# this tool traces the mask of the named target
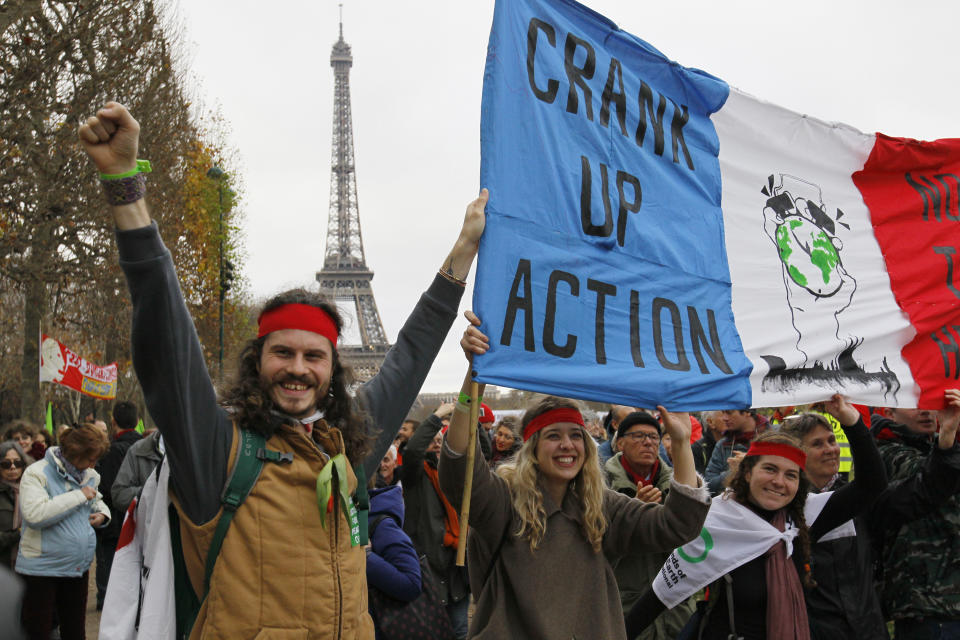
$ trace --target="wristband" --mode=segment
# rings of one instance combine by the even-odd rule
[[[449,281],[462,287],[466,287],[467,282],[463,279],[456,277],[453,273],[441,268],[438,272],[442,277]]]
[[[146,160],[137,160],[136,167],[130,171],[119,174],[100,174],[100,179],[109,205],[116,206],[131,204],[143,198],[146,191],[146,178],[144,174],[153,171],[150,162]]]
[[[109,205],[116,206],[131,204],[145,197],[146,190],[145,186],[146,182],[144,174],[137,174],[135,175],[118,179],[100,180]]]
[[[108,174],[100,173],[99,177],[101,181],[108,181],[117,180],[134,176],[141,173],[148,173],[152,172],[152,167],[150,161],[146,160],[138,159],[134,168],[127,172],[116,174]]]
[[[471,404],[471,399],[470,395],[465,392],[461,391],[458,398],[458,403],[462,403],[466,405]],[[478,401],[482,403],[482,396],[478,397]]]

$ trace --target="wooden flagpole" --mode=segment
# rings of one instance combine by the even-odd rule
[[[470,414],[469,435],[466,456],[466,468],[462,501],[459,523],[459,531],[456,562],[456,566],[464,566],[471,498],[474,466],[476,453],[477,429],[480,408],[479,391],[479,383],[472,380],[470,388]]]

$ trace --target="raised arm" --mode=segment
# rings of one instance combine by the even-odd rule
[[[373,424],[382,429],[366,461],[367,473],[374,471],[393,440],[395,433],[394,428],[401,423],[420,390],[424,380],[455,318],[471,266],[476,256],[485,223],[485,208],[488,197],[487,189],[483,189],[478,197],[467,206],[461,230],[453,247],[440,266],[436,277],[411,314],[398,335],[397,342],[387,355],[378,374],[361,388],[358,395]]]
[[[84,150],[94,163],[102,175],[123,175],[136,170],[140,125],[124,106],[114,102],[108,102],[97,113],[79,127],[79,139]],[[151,221],[149,211],[143,197],[129,204],[110,206],[118,230],[129,230],[149,226]]]
[[[887,478],[882,459],[876,446],[858,411],[839,394],[835,394],[825,405],[825,410],[838,420],[849,442],[855,470],[855,480],[833,493],[820,515],[810,529],[811,537],[814,541],[831,530],[869,508],[878,495],[887,487]]]
[[[453,410],[453,403],[446,403],[439,406],[433,413],[420,423],[411,436],[404,450],[403,464],[400,468],[401,472],[401,481],[411,485],[423,472],[423,463],[426,452],[437,433],[443,427],[442,420],[451,414]]]
[[[463,336],[460,343],[468,362],[467,371],[461,389],[462,394],[470,395],[470,391],[472,379],[472,364],[473,354],[484,354],[489,348],[489,338],[478,329],[482,321],[469,309],[464,315],[470,323]],[[453,413],[446,438],[447,445],[453,453],[460,454],[466,452],[469,439],[470,419],[469,412],[463,410],[462,406]],[[481,384],[479,388],[478,399],[483,393],[485,386]]]
[[[888,530],[896,530],[901,526],[925,515],[960,491],[960,448],[956,443],[956,435],[960,422],[960,390],[950,389],[945,392],[947,407],[939,412],[940,430],[937,445],[927,458],[922,468],[908,478],[892,483],[878,498],[869,513],[869,526],[876,535]]]
[[[673,478],[676,483],[686,485],[690,487],[699,487],[700,483],[696,471],[690,440],[692,426],[689,413],[670,413],[665,407],[657,405],[664,429],[671,438],[671,456],[673,463]]]
[[[219,508],[219,498],[225,479],[232,428],[224,412],[220,410],[193,322],[182,296],[170,254],[164,246],[151,219],[145,199],[145,184],[141,176],[121,176],[136,171],[140,126],[125,107],[115,102],[109,102],[78,128],[80,142],[100,173],[115,187],[119,179],[125,185],[122,198],[111,190],[111,211],[118,231],[117,238],[120,261],[128,282],[133,307],[131,340],[134,366],[150,413],[165,439],[172,469],[171,482],[188,516],[198,525],[212,518]]]

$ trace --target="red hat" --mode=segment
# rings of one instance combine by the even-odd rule
[[[486,424],[495,422],[495,419],[493,411],[487,404],[481,402],[480,407],[480,411],[478,421],[482,424]]]

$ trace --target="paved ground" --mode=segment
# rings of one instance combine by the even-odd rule
[[[91,566],[89,572],[89,586],[87,603],[86,624],[86,640],[97,640],[101,612],[96,611],[96,588],[95,579],[96,563],[94,559],[94,563]]]

